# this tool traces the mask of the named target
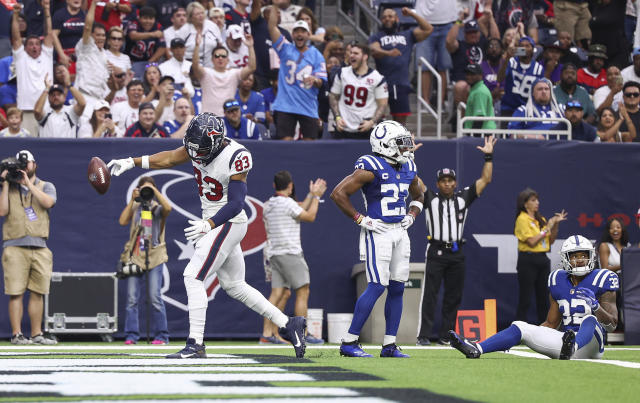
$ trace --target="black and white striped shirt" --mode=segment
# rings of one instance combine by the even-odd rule
[[[468,213],[468,209],[471,204],[477,197],[475,182],[471,187],[467,187],[459,191],[455,192],[452,198],[448,199],[429,189],[425,192],[425,202],[424,207],[427,227],[432,240],[446,242],[461,241],[465,221]]]

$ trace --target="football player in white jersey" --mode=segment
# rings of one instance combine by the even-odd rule
[[[349,59],[350,66],[342,68],[335,77],[329,96],[329,102],[336,123],[334,137],[341,138],[349,138],[366,139],[377,122],[381,120],[384,115],[388,100],[388,92],[386,80],[377,70],[369,68],[368,63],[370,52],[369,47],[365,44],[356,43],[351,46]]]
[[[463,353],[468,358],[478,358],[483,354],[496,351],[503,351],[522,343],[539,353],[554,359],[568,360],[573,358],[586,359],[598,359],[603,356],[605,332],[615,330],[617,323],[616,292],[619,288],[619,280],[616,274],[606,269],[595,269],[596,257],[595,249],[589,240],[579,235],[573,235],[565,240],[560,251],[562,267],[549,275],[548,284],[550,295],[550,306],[546,321],[538,326],[519,321],[513,322],[510,327],[477,344],[469,341],[453,331],[449,332],[451,346]]]
[[[146,169],[166,169],[191,160],[202,206],[202,220],[189,220],[190,226],[184,229],[186,238],[195,244],[195,252],[184,271],[184,281],[187,292],[190,330],[185,348],[166,358],[206,358],[203,338],[208,301],[204,284],[204,280],[213,273],[217,273],[220,284],[230,297],[238,300],[277,325],[281,336],[292,343],[297,357],[302,358],[305,352],[305,336],[306,320],[302,317],[289,318],[273,305],[258,291],[245,282],[245,265],[240,243],[247,231],[247,217],[243,209],[247,188],[246,178],[252,166],[251,153],[240,144],[225,137],[225,127],[222,119],[210,113],[201,113],[190,122],[183,140],[184,147],[135,158],[112,160],[108,165],[113,176],[117,176],[136,166]]]

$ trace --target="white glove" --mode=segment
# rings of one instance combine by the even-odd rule
[[[201,238],[205,235],[212,229],[210,223],[206,220],[188,220],[188,223],[192,225],[184,229],[186,239],[190,241],[195,244]]]
[[[133,158],[129,157],[131,158],[123,159],[111,160],[106,166],[111,169],[111,175],[118,176],[130,169],[134,168],[135,164]]]
[[[365,216],[362,220],[359,225],[364,228],[368,230],[372,231],[376,233],[382,233],[388,230],[388,226],[382,221]]]
[[[415,218],[412,214],[408,214],[402,219],[401,223],[401,227],[405,230],[406,230],[414,223],[415,219]]]

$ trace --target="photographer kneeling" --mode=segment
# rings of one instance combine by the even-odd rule
[[[172,208],[167,200],[156,187],[152,177],[145,176],[139,179],[138,185],[133,191],[132,197],[121,213],[118,223],[123,226],[131,224],[130,235],[120,259],[122,267],[117,274],[119,278],[128,278],[127,299],[124,331],[126,336],[125,344],[135,344],[140,337],[138,311],[138,301],[144,278],[143,274],[148,276],[147,291],[153,310],[150,318],[154,337],[152,344],[167,344],[169,338],[167,325],[166,312],[161,293],[162,279],[162,264],[168,261],[164,233],[166,219]]]

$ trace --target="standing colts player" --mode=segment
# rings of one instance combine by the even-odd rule
[[[351,357],[373,357],[361,349],[358,341],[359,335],[377,300],[387,287],[388,293],[385,306],[386,329],[380,357],[410,357],[401,352],[395,343],[402,312],[404,285],[409,276],[410,241],[406,230],[410,227],[423,208],[423,194],[421,190],[421,183],[413,157],[414,144],[410,133],[399,122],[385,121],[375,127],[370,136],[373,155],[364,155],[356,161],[354,172],[341,181],[332,192],[331,197],[341,210],[361,227],[360,242],[360,258],[365,261],[368,287],[356,302],[353,320],[340,348],[340,355]],[[357,213],[350,200],[350,196],[360,190],[364,193],[367,209],[367,216]],[[408,214],[406,210],[406,198],[410,193],[412,200]]]
[[[551,358],[565,360],[573,358],[599,359],[603,356],[605,331],[614,331],[617,325],[616,292],[619,288],[619,280],[616,274],[606,269],[594,269],[596,256],[595,249],[589,240],[579,235],[574,235],[565,240],[560,251],[562,268],[551,273],[548,280],[551,305],[545,322],[538,326],[519,321],[513,322],[511,326],[482,342],[477,344],[470,342],[450,330],[450,341],[452,346],[462,352],[468,358],[477,358],[484,353],[507,350],[516,345],[523,343],[535,351]]]
[[[190,226],[185,229],[186,238],[195,244],[195,252],[184,271],[184,279],[188,300],[190,331],[185,348],[166,358],[206,358],[203,338],[208,301],[203,280],[217,272],[221,287],[230,295],[277,325],[281,336],[292,343],[297,357],[302,358],[305,352],[305,337],[306,319],[302,317],[289,318],[267,300],[256,290],[245,282],[245,265],[240,243],[247,231],[247,217],[243,207],[247,191],[246,177],[252,166],[252,157],[249,151],[238,143],[225,137],[224,121],[211,113],[202,113],[194,118],[189,125],[183,140],[184,147],[145,156],[110,161],[108,166],[115,177],[136,166],[146,169],[166,169],[191,160],[202,206],[202,220],[189,220]]]

